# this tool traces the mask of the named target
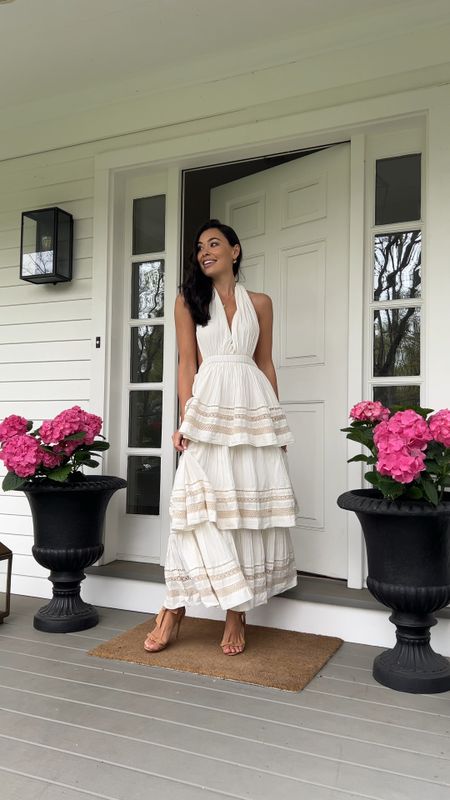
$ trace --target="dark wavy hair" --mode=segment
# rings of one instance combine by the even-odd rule
[[[239,239],[234,229],[216,219],[210,219],[201,225],[194,238],[193,247],[189,262],[189,266],[181,288],[183,296],[195,323],[204,326],[208,323],[210,318],[209,307],[212,299],[213,289],[212,279],[205,275],[198,264],[198,240],[205,231],[213,228],[218,229],[226,238],[231,246],[239,245],[240,252],[233,266],[233,273],[238,281],[240,264],[242,259],[242,247]]]

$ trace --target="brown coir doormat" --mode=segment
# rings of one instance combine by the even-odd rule
[[[173,639],[165,650],[155,653],[147,653],[142,646],[147,634],[154,627],[154,617],[90,651],[89,655],[104,658],[165,668],[292,691],[299,691],[305,687],[343,643],[339,638],[288,631],[258,626],[247,626],[246,637],[246,649],[241,655],[225,656],[219,647],[223,631],[223,622],[187,617],[182,622],[178,640]]]

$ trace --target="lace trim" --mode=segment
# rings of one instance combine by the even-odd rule
[[[221,490],[213,491],[211,487],[203,481],[198,481],[187,487],[187,491],[181,490],[173,490],[169,508],[173,530],[189,529],[205,521],[215,522],[220,528],[230,529],[230,522],[232,528],[249,527],[249,522],[255,527],[292,527],[295,523],[295,499],[290,488],[284,487],[279,490]]]
[[[216,406],[209,406],[203,403],[195,397],[191,397],[188,402],[189,406],[194,403],[197,413],[203,417],[208,418],[217,418],[226,421],[232,421],[239,419],[250,421],[257,423],[265,419],[270,419],[273,421],[281,421],[285,419],[285,415],[279,407],[261,406],[250,409],[247,407],[234,406],[236,407]]]
[[[240,507],[233,509],[218,509],[216,504],[208,504],[208,508],[219,513],[219,517],[231,518],[239,516],[243,518],[266,518],[274,516],[284,516],[289,517],[293,514],[291,507],[287,508],[267,509],[244,509]],[[171,514],[175,518],[186,518],[186,513],[183,509],[177,510],[173,508]],[[194,512],[199,511],[205,507],[203,503],[189,505],[189,512]]]
[[[275,424],[268,426],[255,429],[245,426],[233,424],[231,429],[214,422],[208,423],[204,423],[198,420],[192,415],[188,413],[185,417],[183,424],[187,424],[199,430],[212,433],[215,432],[227,434],[239,433],[250,434],[253,436],[260,436],[273,433],[278,434],[290,433],[287,423],[283,427],[278,426],[274,432]]]
[[[270,436],[274,444],[278,442],[279,438],[288,437],[291,442],[293,438],[288,426],[285,415],[280,407],[260,406],[254,409],[249,409],[245,407],[229,407],[207,406],[195,397],[190,397],[186,405],[184,421],[181,427],[182,432],[197,432],[200,436],[204,435],[208,436],[219,435],[231,440],[233,436],[237,437],[248,436],[253,438],[255,442],[263,441],[264,437]]]
[[[167,597],[172,602],[195,602],[199,599],[203,601],[215,597],[220,602],[239,592],[247,589],[257,596],[264,596],[267,592],[271,595],[281,592],[297,575],[293,556],[291,552],[286,558],[266,561],[252,566],[244,565],[226,569],[226,565],[212,569],[208,573],[205,568],[195,568],[189,573],[180,569],[170,569],[166,568],[165,573],[167,588]],[[231,579],[236,579],[225,586],[220,584]]]

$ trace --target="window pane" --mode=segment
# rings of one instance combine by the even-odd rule
[[[153,390],[151,391],[130,391],[130,398],[129,421],[129,441],[128,443],[130,447],[161,447],[161,441],[162,397],[162,391]]]
[[[133,201],[133,239],[132,250],[133,254],[159,252],[165,250],[165,194],[156,196],[137,199]]]
[[[132,383],[142,383],[161,382],[163,377],[163,348],[164,328],[162,324],[157,326],[140,326],[131,328],[131,352],[130,379]]]
[[[391,408],[397,405],[417,406],[420,405],[420,386],[416,385],[410,385],[406,386],[383,386],[373,387],[373,399],[380,402],[386,407]]]
[[[158,515],[160,502],[160,466],[161,458],[152,456],[128,456],[127,481],[127,498],[126,511],[130,514],[137,514]]]
[[[420,154],[415,154],[382,159],[376,161],[376,189],[375,212],[375,225],[381,225],[412,220],[417,220],[421,218],[421,158]]]
[[[383,301],[421,297],[421,230],[407,232],[376,235],[374,242],[374,300]]]
[[[420,309],[413,307],[409,308],[379,309],[374,312],[374,377],[416,375],[420,374]]]
[[[164,260],[152,261],[136,263],[132,264],[131,317],[134,319],[145,319],[155,317],[160,317],[164,315]]]

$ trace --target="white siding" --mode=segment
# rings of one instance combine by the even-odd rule
[[[86,154],[86,148],[69,148],[64,151],[0,163],[0,419],[12,413],[18,413],[37,422],[55,414],[64,408],[76,403],[89,407],[90,386],[92,250],[93,176],[94,167],[93,152]],[[19,279],[20,224],[22,211],[53,205],[59,206],[74,215],[74,251],[73,282],[66,284],[40,286],[26,283]],[[48,572],[40,567],[31,556],[32,526],[27,500],[21,493],[0,493],[0,540],[13,551],[13,591],[34,591],[44,596],[49,594],[51,588],[47,578]],[[0,475],[6,474],[0,461]]]
[[[92,336],[93,213],[94,205],[94,155],[106,149],[104,140],[0,162],[0,420],[12,413],[17,413],[38,423],[75,403],[89,409]],[[43,286],[29,284],[19,279],[20,223],[22,211],[51,206],[59,206],[74,216],[74,246],[73,279],[71,283]],[[47,572],[36,563],[31,554],[33,540],[30,510],[25,496],[19,492],[2,493],[0,489],[0,540],[14,552],[12,592],[46,597],[52,594]],[[151,131],[108,140],[108,149],[141,144],[152,138]],[[0,460],[0,483],[6,473]]]

